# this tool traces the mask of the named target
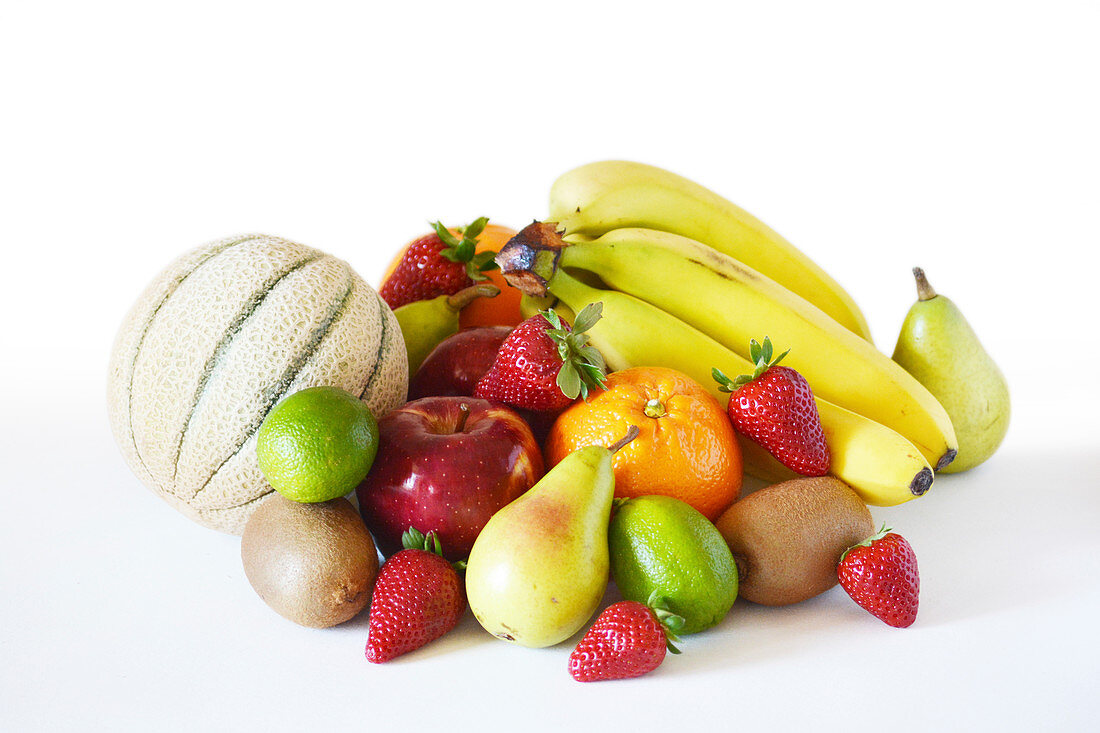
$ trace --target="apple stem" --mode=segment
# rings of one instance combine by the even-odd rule
[[[466,403],[460,403],[458,407],[461,413],[456,427],[454,432],[459,433],[464,431],[464,427],[471,411],[469,407]]]
[[[919,301],[926,301],[936,297],[937,293],[929,283],[922,268],[918,267],[913,267],[913,274],[916,280]]]
[[[636,425],[630,425],[624,437],[612,445],[607,448],[613,454],[637,437],[640,431]]]

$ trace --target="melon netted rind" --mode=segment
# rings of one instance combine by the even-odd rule
[[[127,464],[148,487],[186,515],[205,526],[239,535],[252,511],[273,491],[260,472],[255,454],[256,433],[265,415],[279,400],[298,390],[317,385],[337,386],[359,396],[378,418],[404,402],[407,389],[407,358],[397,319],[373,289],[343,261],[303,245],[266,235],[247,235],[215,241],[181,256],[154,279],[128,313],[116,338],[109,369],[108,402],[110,425]]]

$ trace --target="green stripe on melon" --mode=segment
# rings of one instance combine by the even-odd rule
[[[116,338],[109,369],[108,404],[112,431],[129,466],[147,486],[189,517],[209,527],[239,535],[255,506],[273,491],[260,473],[255,454],[256,432],[269,410],[286,395],[307,387],[330,384],[360,396],[377,418],[403,403],[407,388],[407,358],[396,317],[370,286],[344,262],[311,248],[272,236],[249,235],[219,240],[187,253],[168,266],[146,289],[128,314]]]

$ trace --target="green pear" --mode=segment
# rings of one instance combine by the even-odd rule
[[[609,578],[608,526],[614,493],[612,454],[625,440],[609,448],[597,445],[576,450],[551,469],[536,485],[492,516],[475,541],[467,562],[466,585],[468,604],[481,625],[496,637],[528,647],[548,647],[571,637],[591,618],[603,597]],[[628,438],[638,434],[634,428]]]
[[[441,295],[435,298],[411,302],[394,310],[404,339],[408,356],[409,378],[411,379],[427,357],[438,344],[459,331],[459,314],[464,307],[478,297],[494,297],[501,292],[496,286],[486,283],[480,283],[468,287],[452,295]]]
[[[920,267],[914,269],[919,298],[906,315],[892,358],[921,383],[939,400],[951,419],[958,442],[958,452],[954,461],[941,470],[945,473],[959,473],[981,464],[996,451],[1006,434],[1010,418],[1010,400],[1006,380],[956,305],[948,298],[933,291]]]

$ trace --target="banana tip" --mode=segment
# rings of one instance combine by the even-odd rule
[[[921,496],[926,493],[931,486],[934,478],[933,471],[927,467],[923,467],[914,478],[909,486],[910,492],[915,496]]]

